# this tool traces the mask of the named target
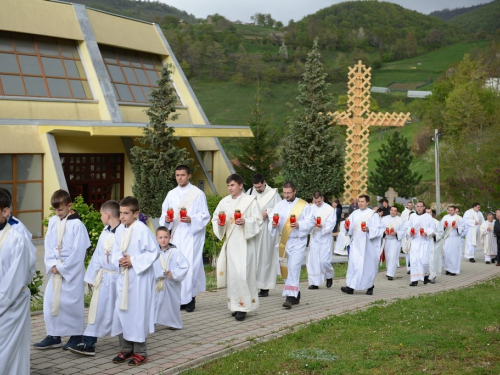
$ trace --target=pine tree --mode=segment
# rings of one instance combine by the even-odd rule
[[[262,174],[271,186],[275,178],[279,172],[279,168],[273,165],[278,158],[277,151],[268,121],[263,120],[264,111],[261,106],[260,86],[257,86],[257,92],[256,96],[255,107],[251,110],[252,116],[247,122],[251,129],[254,136],[253,138],[246,138],[241,141],[241,152],[237,157],[239,164],[234,166],[237,173],[242,176],[245,182],[245,187],[248,188],[252,186],[252,176],[257,173]]]
[[[411,165],[413,158],[408,140],[397,131],[394,131],[382,145],[379,151],[380,155],[379,159],[375,160],[376,167],[375,171],[369,173],[368,191],[379,196],[385,196],[385,192],[391,187],[397,192],[400,197],[412,197],[416,195],[416,189],[422,178],[422,175],[411,171]]]
[[[344,175],[343,166],[343,157],[341,149],[340,132],[337,126],[330,125],[332,118],[327,115],[332,99],[331,95],[327,92],[329,85],[325,82],[327,75],[320,60],[321,56],[318,50],[318,39],[314,41],[312,50],[308,55],[305,66],[305,71],[299,84],[299,94],[297,98],[299,106],[295,111],[295,116],[288,118],[289,134],[285,141],[283,175],[285,181],[293,181],[297,187],[299,196],[310,199],[314,190],[319,190],[327,197],[340,195],[343,190]]]
[[[180,138],[174,135],[174,128],[166,126],[178,118],[175,107],[177,96],[170,78],[171,72],[170,67],[164,67],[157,88],[151,91],[150,96],[151,107],[146,112],[151,122],[143,128],[143,137],[136,140],[142,147],[136,146],[131,149],[131,168],[134,175],[134,183],[132,187],[133,194],[139,201],[141,212],[152,217],[159,217],[161,213],[161,206],[168,192],[176,186],[175,175],[175,168],[181,164],[189,165],[194,161],[189,156],[188,150],[174,145]]]

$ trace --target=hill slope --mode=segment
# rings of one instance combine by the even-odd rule
[[[370,1],[351,1],[330,6],[306,17],[302,20],[291,25],[287,29],[286,41],[292,46],[303,44],[312,45],[314,38],[319,37],[320,46],[324,49],[351,50],[358,48],[365,49],[370,48],[388,52],[395,49],[401,49],[408,57],[418,54],[418,49],[429,50],[437,47],[462,41],[467,37],[461,28],[438,19],[418,12],[406,9],[396,4],[386,2]],[[403,56],[393,56],[398,59]]]
[[[74,2],[93,8],[103,10],[109,12],[147,21],[159,23],[167,16],[173,16],[186,22],[195,22],[196,18],[193,15],[158,1],[153,1],[119,0],[75,0]]]
[[[495,33],[500,27],[500,0],[496,0],[492,2],[469,12],[455,17],[449,21],[450,23],[461,27],[470,33],[485,32],[489,34]]]
[[[439,11],[435,11],[430,13],[429,16],[432,16],[437,17],[444,21],[448,21],[454,18],[455,17],[466,13],[480,8],[486,6],[486,2],[485,4],[481,4],[473,6],[451,9],[447,8]]]

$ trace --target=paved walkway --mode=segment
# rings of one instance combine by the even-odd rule
[[[83,357],[58,349],[42,351],[31,349],[31,374],[158,374],[175,374],[182,370],[224,355],[235,349],[240,349],[253,344],[253,342],[266,340],[280,336],[288,332],[289,327],[304,324],[330,316],[364,308],[378,300],[391,300],[459,288],[492,278],[500,275],[500,267],[485,264],[482,251],[478,251],[476,255],[477,262],[473,264],[467,261],[462,260],[462,273],[456,277],[441,275],[435,284],[424,285],[420,282],[418,287],[409,287],[409,276],[403,267],[399,268],[394,281],[388,281],[382,271],[376,278],[374,296],[368,296],[361,292],[357,292],[353,295],[346,295],[340,291],[340,287],[345,284],[345,279],[335,279],[331,289],[322,288],[313,291],[307,290],[307,283],[301,283],[302,294],[301,303],[288,311],[280,307],[285,300],[281,295],[282,285],[271,291],[269,297],[260,299],[260,307],[256,312],[248,313],[246,321],[238,322],[232,318],[226,304],[226,290],[202,293],[197,298],[196,310],[192,313],[181,312],[185,328],[176,332],[162,327],[148,338],[149,363],[132,369],[125,364],[115,365],[110,361],[119,351],[116,338],[99,339],[97,346],[97,353],[95,357]],[[42,314],[32,317],[32,342],[37,342],[44,338],[46,334]]]

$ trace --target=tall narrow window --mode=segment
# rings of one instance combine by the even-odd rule
[[[93,97],[74,41],[41,36],[0,31],[0,96],[17,96],[55,98],[78,99],[87,100]]]
[[[34,238],[39,238],[43,236],[42,228],[43,210],[43,184],[42,155],[36,154],[0,154],[0,187],[4,188],[10,191],[13,197],[12,212],[28,229],[32,234]]]
[[[112,81],[119,101],[125,102],[148,103],[150,91],[158,86],[157,82],[160,78],[163,67],[159,56],[141,52],[105,46],[100,46],[100,50]],[[176,90],[177,98],[176,106],[184,106]]]

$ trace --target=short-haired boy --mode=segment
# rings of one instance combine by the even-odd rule
[[[120,218],[121,224],[116,231],[115,242],[112,252],[112,261],[115,266],[120,267],[117,285],[117,299],[114,314],[112,329],[112,336],[118,335],[121,352],[113,359],[113,363],[118,364],[123,363],[128,360],[128,366],[138,366],[147,362],[147,353],[146,338],[148,334],[154,332],[154,319],[155,311],[154,306],[155,278],[153,265],[159,254],[159,247],[153,234],[147,226],[138,220],[139,214],[139,203],[137,199],[129,196],[120,201]]]
[[[83,282],[85,270],[84,261],[86,251],[91,245],[86,227],[81,221],[77,212],[72,210],[72,201],[69,193],[63,190],[58,190],[51,196],[51,204],[56,215],[50,218],[45,240],[45,255],[44,259],[47,273],[51,275],[45,291],[43,309],[47,335],[44,340],[33,345],[37,349],[48,349],[62,346],[61,336],[70,336],[69,340],[62,348],[66,350],[70,347],[81,342],[84,329],[84,293]]]
[[[30,297],[30,292],[27,286],[33,277],[32,268],[36,260],[32,256],[28,241],[25,237],[12,228],[5,216],[11,205],[10,195],[0,189],[0,338],[0,351],[4,357],[1,373],[9,375],[29,374],[30,370]]]
[[[189,262],[177,247],[170,242],[170,232],[165,226],[160,226],[156,231],[156,237],[161,251],[159,257],[154,264],[155,276],[157,280],[156,284],[155,307],[156,312],[155,323],[167,326],[173,329],[182,329],[183,325],[180,312],[181,302],[181,295],[182,281],[186,276],[189,269]]]
[[[69,348],[72,353],[90,356],[95,355],[95,345],[97,341],[97,337],[105,337],[111,335],[113,315],[117,295],[116,288],[119,268],[111,262],[112,251],[116,230],[120,224],[120,208],[119,203],[113,200],[109,200],[102,205],[100,210],[101,214],[101,220],[105,226],[103,231],[100,236],[96,247],[84,277],[84,281],[94,288],[90,305],[87,325],[82,342]]]

